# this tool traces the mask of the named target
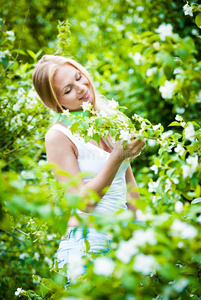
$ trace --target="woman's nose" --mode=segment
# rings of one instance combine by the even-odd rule
[[[85,89],[84,85],[79,83],[77,83],[77,91],[79,94],[83,93],[83,92]]]

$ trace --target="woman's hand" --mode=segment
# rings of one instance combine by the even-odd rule
[[[143,138],[142,142],[139,138],[136,138],[128,143],[127,141],[124,148],[123,147],[123,140],[121,140],[116,143],[114,148],[112,152],[112,156],[118,161],[122,161],[128,158],[132,157],[136,158],[135,157],[139,156],[141,152],[145,145],[145,142]],[[135,137],[133,135],[131,139],[132,139]]]

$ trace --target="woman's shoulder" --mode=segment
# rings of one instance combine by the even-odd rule
[[[54,142],[54,144],[63,140],[65,132],[70,130],[69,129],[66,125],[65,125],[60,122],[57,122],[53,124],[52,125],[48,130],[45,135],[45,142],[49,144],[50,143]]]

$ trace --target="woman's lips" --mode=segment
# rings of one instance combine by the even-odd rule
[[[80,100],[84,100],[88,98],[89,96],[89,90],[87,90],[85,94],[84,94],[82,98],[78,99]]]

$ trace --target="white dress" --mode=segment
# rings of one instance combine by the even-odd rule
[[[86,144],[83,138],[73,135],[69,129],[60,124],[55,124],[49,129],[51,130],[55,129],[60,131],[72,141],[77,148],[78,152],[78,164],[81,171],[88,174],[83,177],[83,181],[87,183],[94,177],[97,175],[107,161],[111,153],[105,151],[89,142]],[[127,210],[126,201],[127,188],[126,185],[125,173],[129,165],[129,161],[123,161],[116,174],[109,189],[96,206],[92,213],[105,215],[105,214],[114,212],[120,210]],[[70,264],[74,254],[78,252],[81,257],[84,253],[83,251],[85,246],[83,234],[80,227],[76,232],[71,231],[67,239],[61,241],[57,254],[57,258],[59,262],[59,267],[62,268],[65,263]],[[87,239],[90,244],[90,248],[89,252],[99,253],[103,253],[109,249],[108,246],[109,238],[105,234],[98,231],[93,228],[88,228]],[[82,211],[76,210],[80,213],[84,213]]]

